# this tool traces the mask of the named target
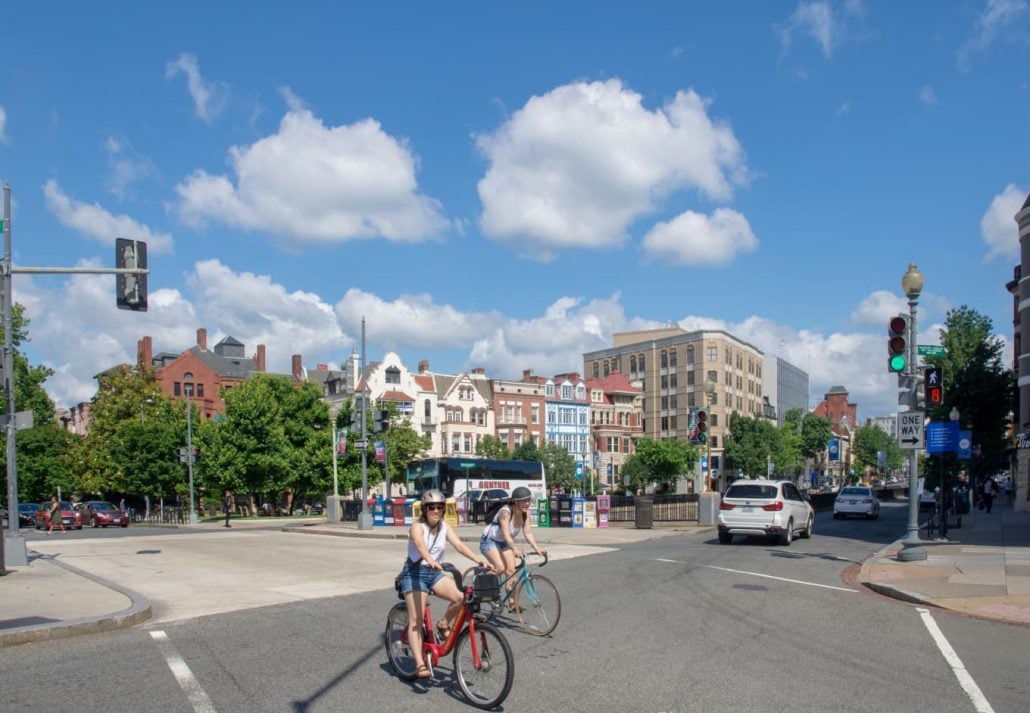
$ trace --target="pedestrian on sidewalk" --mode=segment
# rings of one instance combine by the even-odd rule
[[[1013,504],[1014,500],[1014,486],[1013,479],[1009,477],[1005,484],[1004,489],[1009,504]]]
[[[63,523],[63,516],[61,506],[56,496],[52,496],[49,508],[49,526],[47,531],[47,535],[51,535],[56,521],[59,526],[62,534],[66,534],[66,530]]]
[[[225,519],[224,524],[224,528],[231,528],[229,520],[230,520],[232,504],[232,499],[230,491],[225,491],[222,502]]]
[[[983,481],[983,493],[984,509],[987,514],[991,513],[994,497],[997,491],[997,485],[991,476]]]

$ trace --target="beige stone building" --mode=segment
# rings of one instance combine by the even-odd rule
[[[719,476],[723,486],[722,453],[726,429],[730,415],[735,412],[750,416],[766,417],[763,399],[762,374],[764,355],[758,348],[722,330],[687,331],[677,326],[657,329],[613,334],[613,347],[584,353],[584,372],[588,378],[604,378],[616,370],[625,374],[633,385],[642,389],[642,434],[650,438],[688,438],[692,426],[691,409],[707,407],[713,474]],[[715,385],[710,394],[705,391],[706,381]]]

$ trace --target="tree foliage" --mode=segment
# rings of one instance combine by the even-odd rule
[[[730,418],[729,433],[725,440],[724,455],[727,471],[739,470],[747,478],[763,478],[767,476],[769,462],[774,460],[781,451],[780,433],[772,423],[765,419],[733,413]]]
[[[503,460],[512,459],[512,454],[508,449],[506,443],[496,436],[490,435],[485,435],[476,446],[475,453],[481,457]]]
[[[903,458],[901,452],[894,439],[881,428],[872,424],[868,424],[858,428],[855,432],[852,448],[856,465],[862,470],[869,469],[878,473],[881,469],[878,463],[878,452],[883,452],[885,456],[885,469],[896,470],[901,467]]]
[[[635,453],[628,458],[623,468],[623,476],[629,476],[631,487],[638,489],[652,483],[670,483],[680,476],[687,475],[698,458],[698,449],[683,440],[673,438],[665,439],[641,438],[637,443]]]

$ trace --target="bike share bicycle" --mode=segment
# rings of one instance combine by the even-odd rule
[[[434,677],[438,661],[452,652],[454,676],[466,700],[473,706],[486,710],[498,707],[508,695],[514,679],[514,659],[510,644],[496,626],[480,619],[482,603],[494,601],[500,597],[498,577],[483,568],[474,568],[464,592],[463,605],[446,639],[438,641],[428,600],[424,608],[421,625],[423,659]],[[385,643],[388,659],[400,678],[410,681],[416,679],[417,666],[409,644],[407,607],[403,601],[390,608],[385,629]],[[457,580],[459,573],[452,567],[448,567]]]
[[[500,579],[499,586],[502,593],[498,599],[484,602],[480,608],[480,615],[487,620],[505,613],[517,619],[523,630],[532,636],[546,636],[553,632],[559,621],[561,613],[561,599],[556,587],[547,577],[536,573],[530,574],[527,560],[528,556],[538,556],[544,558],[539,567],[545,566],[550,558],[545,551],[544,554],[526,553],[512,575]],[[468,568],[463,575],[462,581],[468,584],[477,568]],[[508,583],[514,584],[508,588]]]

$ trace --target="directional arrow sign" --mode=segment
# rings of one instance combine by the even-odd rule
[[[903,450],[921,450],[924,446],[924,430],[923,426],[924,412],[920,411],[910,411],[897,413],[897,440],[899,448]]]
[[[354,442],[355,449],[364,450],[368,448],[368,441],[359,439]]]

